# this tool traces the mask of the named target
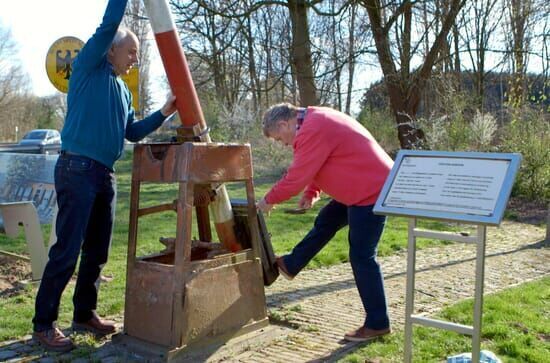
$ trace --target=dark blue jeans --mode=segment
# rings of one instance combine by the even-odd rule
[[[376,259],[377,247],[385,225],[385,216],[374,215],[372,211],[373,206],[346,206],[333,200],[326,205],[320,212],[315,221],[314,226],[301,242],[297,244],[290,254],[283,257],[286,266],[290,274],[295,275],[299,273],[320,250],[331,240],[338,230],[349,224],[349,231],[348,238],[350,246],[349,256],[355,280],[364,308],[367,313],[364,326],[373,329],[384,329],[390,326],[385,295],[382,272]]]
[[[102,267],[107,261],[111,238],[115,210],[116,184],[113,172],[102,164],[83,156],[64,154],[60,155],[55,168],[55,186],[57,195],[58,211],[56,222],[57,241],[50,248],[49,257],[38,292],[35,305],[35,314],[33,321],[35,331],[49,330],[58,317],[58,311],[62,293],[75,270],[79,255],[81,255],[78,275],[73,299],[74,307],[74,322],[84,322],[92,318],[92,311],[96,309],[97,297],[97,281]]]

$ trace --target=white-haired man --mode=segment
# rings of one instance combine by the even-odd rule
[[[130,91],[119,75],[125,75],[138,60],[139,44],[137,37],[130,30],[119,28],[128,0],[109,0],[101,25],[80,51],[73,64],[73,71],[69,81],[68,108],[62,133],[62,150],[55,168],[55,185],[59,210],[56,222],[57,241],[49,250],[49,257],[37,295],[33,323],[33,338],[48,350],[67,351],[73,348],[72,341],[55,326],[62,293],[75,270],[79,254],[81,258],[73,299],[74,309],[72,329],[90,331],[98,335],[106,335],[115,332],[114,323],[100,318],[96,313],[97,297],[97,281],[102,267],[107,261],[113,226],[116,197],[116,183],[112,167],[123,151],[124,139],[137,142],[159,127],[168,116],[175,112],[175,98],[170,96],[162,108],[141,121],[136,121]]]

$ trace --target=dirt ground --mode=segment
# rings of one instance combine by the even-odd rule
[[[550,206],[543,202],[537,201],[529,201],[519,198],[510,198],[507,208],[507,211],[511,219],[521,223],[537,225],[545,224],[547,220]]]
[[[25,261],[14,259],[6,256],[0,255],[0,298],[11,296],[18,294],[25,286],[20,281],[27,281],[31,279],[31,270],[30,263]],[[546,223],[548,212],[548,207],[545,203],[534,201],[528,201],[517,198],[511,198],[507,208],[507,217],[518,222],[539,225]]]
[[[0,298],[16,295],[25,286],[20,282],[30,280],[32,276],[31,273],[31,267],[29,262],[1,255],[0,256]]]

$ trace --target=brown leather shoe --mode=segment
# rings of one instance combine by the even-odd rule
[[[72,350],[74,347],[71,339],[65,336],[59,328],[53,327],[53,328],[45,331],[39,332],[33,332],[33,340],[38,343],[43,347],[48,350],[59,352],[66,352]]]
[[[281,257],[277,257],[276,259],[276,263],[280,274],[288,280],[293,280],[295,276],[289,273],[284,262],[284,259]]]
[[[391,328],[382,329],[378,330],[367,328],[363,326],[349,333],[345,334],[344,339],[351,342],[362,342],[366,341],[391,333]]]
[[[73,321],[72,325],[73,331],[84,332],[90,332],[96,335],[103,336],[111,334],[117,331],[116,330],[115,324],[113,321],[105,320],[100,318],[95,311],[94,311],[91,319],[86,322],[77,322]]]

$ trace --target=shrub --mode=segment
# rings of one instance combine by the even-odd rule
[[[496,119],[490,113],[481,113],[478,109],[469,123],[461,113],[452,114],[430,119],[420,119],[419,122],[427,137],[427,142],[431,149],[436,150],[463,151],[494,151],[494,140],[498,127]]]
[[[487,113],[481,113],[478,109],[475,115],[470,126],[471,126],[470,139],[471,137],[472,146],[478,151],[491,151],[493,142],[497,129],[497,123],[495,119],[491,114]]]
[[[395,119],[389,110],[375,110],[364,108],[360,113],[357,119],[373,136],[384,149],[388,152],[399,149],[400,147],[399,141],[397,135],[397,131]]]
[[[520,169],[513,191],[514,195],[524,196],[532,200],[537,199],[546,202],[550,201],[550,124],[549,115],[543,112],[526,108],[520,113],[514,113],[518,118],[506,125],[502,131],[500,147],[498,148],[503,152],[515,152],[523,154]]]
[[[455,116],[449,115],[445,115],[440,117],[428,119],[421,118],[418,121],[426,136],[427,143],[432,150],[464,151],[471,150],[471,127],[460,114]]]
[[[245,101],[236,104],[231,108],[219,105],[214,109],[210,107],[212,118],[216,121],[211,123],[212,131],[212,140],[219,142],[251,143],[255,176],[280,176],[286,169],[292,159],[292,155],[291,150],[273,141],[266,138],[263,134],[261,123],[261,113],[252,111],[250,103]]]

